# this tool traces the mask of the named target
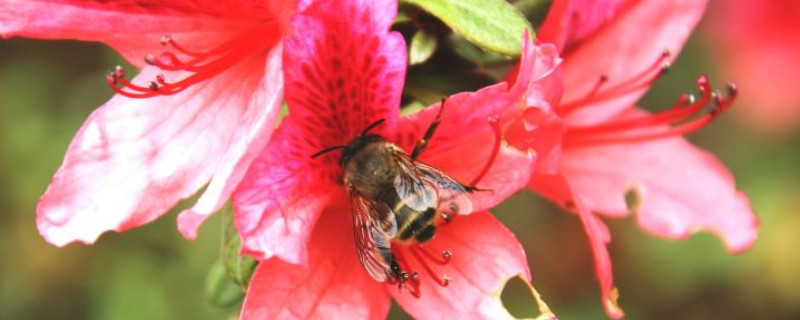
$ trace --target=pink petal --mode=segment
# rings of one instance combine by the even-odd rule
[[[223,163],[235,160],[238,152],[229,150],[242,142],[232,140],[256,130],[244,124],[264,123],[278,111],[275,107],[266,105],[267,101],[274,101],[279,98],[256,95],[260,99],[251,101],[253,93],[261,89],[264,62],[262,56],[243,62],[211,79],[188,88],[180,94],[146,99],[132,99],[116,96],[92,114],[76,135],[67,152],[64,162],[39,202],[37,210],[37,223],[40,233],[50,242],[60,246],[76,240],[91,244],[105,230],[121,231],[150,222],[164,213],[181,199],[191,196],[215,175]],[[154,79],[159,70],[148,67],[134,81]],[[231,87],[237,87],[237,94],[231,94]],[[249,119],[256,115],[263,119]],[[221,175],[229,174],[223,169]]]
[[[796,35],[800,33],[800,1],[776,1],[730,0],[715,2],[709,13],[708,19],[709,23],[705,24],[709,48],[713,50],[714,60],[724,76],[738,84],[741,89],[737,98],[737,106],[732,111],[740,121],[752,127],[756,132],[778,136],[796,129],[800,123],[800,84],[795,78],[800,70],[800,62],[796,57],[800,56],[800,39]]]
[[[190,239],[195,239],[197,228],[207,217],[221,208],[230,197],[250,165],[265,146],[271,135],[277,119],[277,113],[282,103],[283,92],[282,53],[281,46],[279,45],[270,51],[267,57],[267,64],[264,71],[264,76],[258,85],[258,90],[254,92],[239,123],[239,127],[232,134],[228,148],[218,167],[214,176],[197,202],[191,209],[185,210],[178,216],[178,228],[183,235]]]
[[[333,183],[330,172],[318,163],[313,163],[310,157],[315,151],[305,147],[304,138],[305,131],[299,128],[293,117],[286,117],[265,148],[252,164],[236,191],[233,198],[236,217],[236,226],[243,240],[243,253],[250,254],[259,259],[267,259],[275,256],[292,263],[305,263],[307,259],[307,243],[318,217],[333,198],[345,199],[344,191],[341,186]]]
[[[405,290],[399,291],[392,287],[390,292],[407,313],[416,318],[485,319],[515,319],[507,312],[500,299],[500,294],[507,281],[517,276],[530,283],[531,279],[524,251],[514,235],[487,211],[481,211],[468,216],[457,217],[452,223],[438,228],[434,240],[424,245],[431,253],[447,249],[453,254],[451,259],[445,266],[429,263],[439,276],[446,275],[452,279],[447,287],[439,286],[424,269],[419,270],[421,298],[415,298]]]
[[[563,175],[540,175],[533,176],[530,187],[560,204],[568,210],[577,211],[586,232],[595,261],[595,269],[600,285],[604,308],[609,316],[615,319],[623,318],[624,314],[623,310],[617,305],[618,292],[613,283],[613,275],[611,261],[607,248],[611,240],[610,232],[604,223],[590,212],[590,208],[584,205],[583,194],[579,193]]]
[[[460,93],[447,97],[442,115],[442,120],[427,148],[420,156],[420,161],[432,165],[465,184],[469,184],[476,179],[490,160],[498,135],[489,120],[496,117],[500,128],[508,127],[522,116],[528,107],[547,109],[556,101],[559,93],[552,93],[558,89],[548,84],[558,80],[553,75],[560,61],[553,45],[536,46],[525,40],[523,50],[524,54],[518,76],[510,87],[505,81],[476,91]],[[476,193],[471,197],[476,211],[490,208],[525,186],[535,164],[536,155],[525,148],[516,149],[503,144],[487,175],[477,183],[477,187],[493,191]],[[442,106],[438,103],[413,115],[401,118],[395,141],[409,152],[416,141],[420,139]]]
[[[240,317],[241,320],[260,319],[385,319],[390,307],[390,299],[382,284],[372,280],[358,263],[353,239],[349,206],[340,206],[326,211],[324,216],[319,222],[310,243],[308,266],[294,265],[275,258],[260,262],[250,283]]]
[[[278,9],[287,10],[274,4],[263,4],[258,7],[242,6],[245,2],[241,2],[234,6],[213,1],[205,1],[198,5],[194,2],[182,1],[165,1],[148,6],[140,6],[128,1],[72,1],[50,2],[28,1],[0,1],[0,35],[4,38],[19,36],[43,39],[67,39],[104,42],[118,50],[131,62],[138,66],[144,66],[143,59],[146,53],[156,53],[165,50],[158,40],[165,34],[170,34],[191,48],[209,48],[234,35],[248,30],[265,19],[279,15]]]
[[[639,224],[647,230],[662,236],[681,239],[699,231],[708,231],[718,235],[732,252],[740,252],[751,246],[756,239],[758,223],[746,196],[736,190],[734,180],[730,173],[716,157],[691,145],[682,138],[678,137],[639,143],[602,145],[576,148],[564,147],[562,170],[589,209],[600,213],[621,214],[629,211],[625,202],[625,194],[630,191],[629,197],[640,198],[639,205],[629,209],[636,211]]]
[[[707,1],[701,0],[680,0],[672,1],[650,0],[638,0],[627,3],[618,10],[613,20],[568,52],[564,53],[564,81],[565,95],[562,105],[577,101],[588,96],[603,74],[608,78],[603,87],[610,88],[636,78],[658,61],[664,51],[669,50],[673,56],[677,55],[688,36],[702,15]],[[649,85],[643,85],[637,89],[628,90],[609,99],[594,102],[580,103],[581,108],[567,116],[568,124],[592,124],[605,121],[631,106],[648,89]]]
[[[625,1],[621,0],[603,0],[599,1],[579,0],[557,0],[552,3],[546,19],[537,35],[538,41],[553,43],[563,50],[591,35],[608,21],[612,19],[618,8]]]
[[[284,53],[287,101],[290,115],[285,118],[279,130],[248,172],[234,198],[237,217],[237,227],[243,238],[243,251],[261,259],[277,256],[291,263],[305,263],[307,255],[306,244],[315,222],[331,197],[345,197],[341,181],[341,174],[335,152],[312,160],[311,155],[327,147],[343,144],[355,137],[371,122],[385,117],[389,123],[396,117],[406,67],[405,48],[401,35],[387,31],[397,6],[392,2],[367,1],[356,5],[339,2],[321,2],[313,4],[291,20],[296,32],[286,39]],[[342,19],[343,16],[359,18],[357,24]],[[392,125],[387,123],[381,129],[385,130]]]
[[[381,118],[386,119],[386,123],[377,129],[392,132],[398,112],[406,65],[406,49],[401,34],[388,31],[398,6],[394,0],[345,2],[339,1],[320,1],[313,4],[304,12],[291,19],[296,32],[286,40],[285,53],[287,86],[286,92],[290,113],[298,125],[313,133],[306,142],[317,151],[330,146],[343,144],[358,135],[366,126]]]

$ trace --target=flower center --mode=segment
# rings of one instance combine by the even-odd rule
[[[195,84],[202,82],[226,70],[238,62],[267,48],[277,37],[273,34],[279,31],[271,22],[254,28],[207,51],[196,51],[188,49],[176,41],[169,35],[162,36],[160,43],[167,49],[157,54],[147,54],[144,59],[147,64],[157,67],[162,70],[170,72],[176,79],[169,79],[163,74],[159,74],[145,85],[133,84],[125,78],[126,69],[118,65],[114,71],[108,74],[106,79],[109,86],[117,93],[132,98],[147,98],[157,96],[172,95],[180,92]]]
[[[697,86],[700,92],[699,100],[690,94],[683,94],[669,110],[650,114],[649,113],[630,117],[623,117],[619,119],[590,126],[569,127],[564,137],[564,143],[572,145],[583,145],[613,143],[636,142],[656,139],[687,134],[706,126],[722,112],[728,109],[737,96],[737,90],[735,84],[728,84],[727,89],[727,95],[723,97],[721,93],[716,90],[712,91],[706,76],[700,76],[697,81]]]

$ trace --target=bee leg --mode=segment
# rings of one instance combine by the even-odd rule
[[[410,156],[412,160],[416,160],[421,152],[427,147],[428,143],[432,137],[434,133],[441,121],[441,117],[445,103],[448,97],[444,97],[441,102],[439,110],[433,122],[430,124],[422,138],[418,140]]]

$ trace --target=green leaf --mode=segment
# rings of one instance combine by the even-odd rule
[[[437,45],[437,39],[434,35],[423,30],[418,30],[411,39],[409,47],[409,64],[414,65],[422,63],[428,60],[432,56],[436,49]]]
[[[232,282],[230,278],[226,274],[225,266],[223,265],[222,261],[217,261],[210,270],[206,278],[205,288],[206,296],[210,303],[212,305],[219,308],[228,308],[233,307],[243,299],[244,293],[238,285]]]
[[[503,0],[401,0],[407,3],[413,4],[436,16],[451,28],[462,35],[467,39],[485,49],[509,55],[516,56],[520,54],[522,34],[525,29],[529,30],[529,34],[533,36],[533,29],[522,13],[517,10],[514,6]]]
[[[226,274],[232,281],[240,287],[242,292],[245,292],[250,279],[257,265],[257,261],[249,256],[240,254],[241,242],[239,234],[237,232],[233,223],[233,214],[231,209],[227,208],[223,212],[223,222],[225,226],[223,237],[222,260]]]
[[[400,24],[412,21],[408,15],[404,12],[402,11],[398,11],[394,21],[393,24],[393,25]]]
[[[513,4],[528,20],[533,22],[537,26],[541,25],[544,21],[553,1],[551,0],[520,0],[513,3]]]
[[[447,39],[447,41],[454,53],[468,61],[478,66],[502,63],[511,61],[513,58],[496,53],[486,51],[466,40],[461,36],[454,34]]]

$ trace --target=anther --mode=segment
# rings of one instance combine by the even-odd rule
[[[124,77],[126,72],[125,68],[119,65],[117,65],[114,70],[113,75],[115,77],[120,78]]]
[[[144,61],[149,65],[156,65],[156,59],[154,55],[150,53],[147,53],[144,58]]]
[[[159,86],[155,81],[151,81],[149,84],[149,88],[153,91],[158,91],[160,87]]]
[[[570,129],[565,137],[565,143],[584,145],[591,144],[618,143],[651,140],[690,133],[699,129],[710,123],[717,116],[731,105],[736,96],[737,90],[735,85],[729,84],[726,88],[728,95],[724,97],[718,90],[712,90],[708,80],[706,76],[700,76],[697,81],[697,86],[700,93],[699,99],[690,94],[683,94],[671,109],[665,111],[583,127],[574,127]],[[705,109],[705,114],[700,113]]]
[[[446,275],[443,275],[442,278],[442,286],[446,286],[445,287],[449,285],[451,281],[451,278]]]
[[[671,63],[669,62],[664,62],[666,63],[662,64],[660,72],[660,76],[662,76],[668,73],[671,67]]]
[[[172,40],[170,35],[166,34],[164,34],[160,39],[160,43],[163,45],[168,45]]]
[[[446,223],[450,223],[452,220],[452,215],[448,213],[441,213],[441,217],[444,222]],[[451,209],[452,211],[452,206]]]
[[[688,94],[684,95],[686,96],[685,106],[687,106],[695,104],[697,99],[695,95],[693,94]]]
[[[733,97],[737,96],[738,92],[738,86],[734,83],[731,82],[726,85],[726,89],[729,96],[729,97]]]
[[[452,257],[452,253],[448,250],[443,250],[442,253],[442,257],[445,261],[449,261]]]

